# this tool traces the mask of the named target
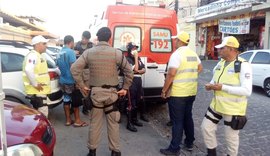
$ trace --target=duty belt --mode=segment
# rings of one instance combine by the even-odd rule
[[[91,86],[91,88],[94,87],[99,87],[107,89],[114,88],[118,88],[120,86],[116,85],[115,86],[109,85],[104,85],[100,86]]]

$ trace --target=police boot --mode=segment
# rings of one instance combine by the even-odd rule
[[[141,99],[140,102],[140,119],[146,122],[149,122],[148,118],[146,116],[145,117],[146,107],[144,99]]]
[[[86,156],[96,156],[96,149],[90,149],[88,155]]]
[[[140,119],[146,122],[149,122],[149,119],[143,114],[141,114],[140,117]]]
[[[121,156],[121,152],[113,151],[112,149],[111,156]]]
[[[207,156],[216,156],[216,148],[212,149],[207,149]]]
[[[133,132],[137,132],[137,131],[136,127],[132,124],[131,119],[131,113],[129,110],[127,113],[127,127],[125,127],[129,130]]]
[[[140,122],[139,121],[137,118],[137,109],[134,109],[131,111],[132,115],[132,123],[136,126],[141,127],[144,125]]]

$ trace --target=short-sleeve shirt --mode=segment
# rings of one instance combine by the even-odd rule
[[[185,52],[185,48],[190,48],[186,46],[184,46],[179,48],[171,55],[168,65],[168,69],[171,68],[179,68],[179,67],[181,64],[181,53],[184,52]],[[198,63],[199,64],[201,64],[201,59],[200,61],[199,57],[197,57]]]
[[[60,83],[63,84],[74,84],[75,82],[73,78],[70,70],[71,64],[75,62],[76,60],[76,55],[74,51],[74,50],[71,49],[65,46],[66,47],[63,47],[59,53],[58,57],[57,58],[57,65],[59,68],[61,72],[60,79]]]

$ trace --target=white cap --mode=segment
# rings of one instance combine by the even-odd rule
[[[35,36],[32,40],[31,45],[34,45],[40,43],[47,43],[48,41],[48,39],[45,39],[43,36],[39,35],[37,36]]]

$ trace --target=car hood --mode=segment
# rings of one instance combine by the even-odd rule
[[[45,128],[48,124],[46,120],[46,117],[39,112],[35,110],[24,105],[18,104],[14,102],[4,100],[4,110],[6,127],[7,141],[7,145],[10,146],[18,144],[27,143],[39,143],[40,141]]]

